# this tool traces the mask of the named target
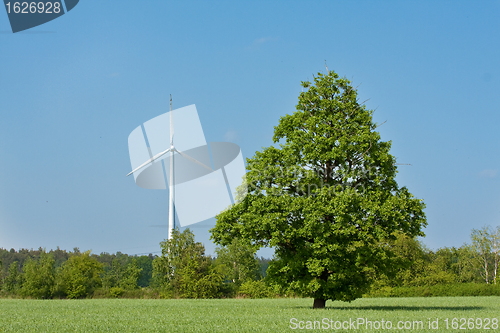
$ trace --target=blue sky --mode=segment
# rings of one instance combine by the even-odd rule
[[[5,9],[0,10],[0,247],[6,248],[91,249],[94,253],[119,251],[131,254],[156,252],[166,235],[166,228],[156,227],[167,223],[168,196],[166,191],[141,189],[126,174],[131,170],[127,142],[128,134],[142,123],[168,110],[168,95],[173,94],[175,108],[196,103],[207,141],[230,141],[239,144],[245,157],[252,157],[255,151],[272,144],[273,128],[283,115],[294,112],[302,81],[325,69],[324,65],[351,79],[368,107],[374,110],[374,122],[387,122],[379,128],[383,141],[392,140],[392,152],[399,162],[412,164],[399,167],[398,182],[425,201],[428,224],[423,242],[431,249],[447,246],[459,246],[469,241],[470,229],[500,224],[500,143],[498,129],[500,122],[500,1],[428,1],[256,1],[250,2],[82,0],[72,11],[53,21],[23,32],[12,34]],[[208,228],[215,221],[205,221],[193,229],[210,254],[214,247],[208,240]]]

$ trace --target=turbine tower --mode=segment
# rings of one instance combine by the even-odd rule
[[[173,136],[174,132],[173,125],[173,120],[172,97],[170,93],[170,154],[170,173],[169,194],[169,212],[168,231],[168,235],[167,239],[170,240],[172,237],[172,232],[175,227],[175,220],[174,203],[175,197],[174,174],[174,155]]]
[[[175,153],[177,153],[181,156],[190,161],[197,164],[210,171],[211,172],[215,170],[194,158],[175,148],[173,139],[174,133],[173,115],[172,102],[172,98],[170,94],[170,116],[169,114],[170,122],[170,147],[154,156],[150,152],[150,157],[148,160],[137,167],[126,175],[128,176],[141,169],[151,164],[165,155],[165,154],[170,153],[170,161],[169,173],[170,173],[168,182],[169,184],[169,210],[168,233],[168,240],[172,239],[172,232],[175,227],[175,176],[174,163]]]

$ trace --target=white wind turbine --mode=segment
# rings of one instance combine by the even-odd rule
[[[215,171],[212,168],[199,161],[194,158],[175,148],[173,141],[174,132],[173,121],[172,98],[170,94],[170,147],[167,149],[153,156],[145,162],[126,175],[128,176],[141,169],[149,165],[163,156],[168,153],[170,153],[170,166],[169,171],[170,171],[169,194],[169,213],[168,236],[169,241],[172,236],[172,232],[175,227],[175,216],[174,211],[175,191],[174,168],[174,159],[175,153],[177,153],[188,160],[201,166],[211,171]]]

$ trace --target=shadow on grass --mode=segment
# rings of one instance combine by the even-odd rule
[[[427,311],[438,310],[461,311],[473,311],[482,310],[486,307],[478,306],[385,306],[326,306],[324,310],[364,310],[387,311]],[[294,308],[307,309],[312,309],[312,306],[297,306]]]

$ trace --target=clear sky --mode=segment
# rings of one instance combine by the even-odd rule
[[[52,22],[12,35],[6,11],[0,7],[0,248],[91,249],[94,253],[119,251],[131,254],[156,252],[167,231],[168,210],[167,191],[140,189],[127,174],[131,170],[127,142],[128,134],[140,124],[168,110],[168,94],[173,94],[174,108],[196,104],[207,141],[229,141],[239,144],[245,157],[252,157],[257,150],[272,144],[273,128],[283,115],[294,112],[302,81],[325,69],[325,65],[353,81],[366,105],[374,111],[374,122],[387,122],[379,128],[383,141],[392,140],[392,152],[398,162],[412,165],[399,167],[398,182],[425,201],[428,224],[423,241],[431,250],[446,246],[460,246],[469,239],[471,228],[500,225],[500,103],[500,1],[242,1],[82,0],[72,11]],[[210,254],[214,247],[208,240],[208,228],[216,222],[212,219],[193,226],[198,239],[204,242]]]

